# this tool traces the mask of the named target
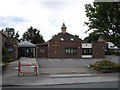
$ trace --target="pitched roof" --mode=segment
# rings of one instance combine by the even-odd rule
[[[36,47],[36,45],[30,42],[25,40],[26,41],[23,41],[19,43],[19,47]]]
[[[59,34],[55,36],[50,40],[48,41],[83,41],[81,39],[76,36],[70,34],[66,32],[67,33],[57,33]]]

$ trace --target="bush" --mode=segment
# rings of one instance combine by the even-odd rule
[[[8,54],[7,56],[8,52],[7,48],[2,48],[2,62],[8,62],[6,61],[10,58],[9,57]]]
[[[112,55],[113,53],[111,51],[107,50],[106,52],[105,50],[105,55]]]
[[[2,48],[2,56],[9,54],[8,53],[8,52],[7,48]]]
[[[9,58],[7,55],[6,56],[2,56],[2,62],[7,62],[7,61]]]
[[[105,55],[120,55],[120,52],[116,51],[118,52],[107,50],[105,51]]]
[[[114,54],[120,56],[120,52],[117,52]]]
[[[120,69],[120,65],[116,64],[116,63],[109,60],[104,60],[100,61],[97,61],[96,63],[88,65],[91,67],[89,68],[93,68],[93,69],[98,71],[107,70],[115,70],[119,71]]]

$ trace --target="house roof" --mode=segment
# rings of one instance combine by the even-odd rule
[[[7,38],[8,38],[8,37],[7,33],[0,31],[1,34]]]
[[[25,40],[26,41],[23,41],[19,43],[19,47],[36,47],[36,45],[30,42]]]
[[[58,35],[56,35],[50,40],[48,41],[83,41],[81,39],[76,36],[70,34],[66,32],[67,33],[58,33]]]

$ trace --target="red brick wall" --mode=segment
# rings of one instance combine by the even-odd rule
[[[40,45],[42,46],[37,46],[37,58],[43,58],[41,57],[47,58],[48,56],[48,46],[46,45]],[[45,51],[43,52],[39,51],[42,50],[41,49]]]
[[[13,45],[13,50],[14,51],[10,52],[9,53],[10,58],[17,59],[18,55],[18,43],[17,39],[13,38],[9,38],[8,41],[8,45]]]
[[[79,42],[68,42],[62,41],[64,42],[60,41],[62,42],[57,42],[57,45],[61,45],[59,47],[55,47],[51,46],[56,44],[55,43],[54,41],[50,41],[48,45],[48,58],[81,58],[82,49],[81,48],[81,43]],[[77,50],[77,54],[75,55],[69,55],[65,53],[65,48],[76,48]],[[57,51],[56,55],[55,52],[55,51]]]
[[[105,42],[92,42],[92,52],[93,58],[104,58],[105,56]]]

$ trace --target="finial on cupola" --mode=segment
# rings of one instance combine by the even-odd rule
[[[67,28],[64,23],[63,21],[63,24],[61,28],[62,33],[65,33]]]

